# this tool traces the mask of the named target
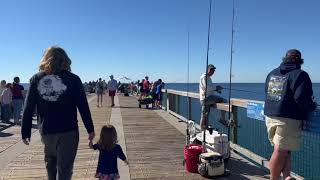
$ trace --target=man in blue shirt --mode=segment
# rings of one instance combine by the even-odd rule
[[[264,112],[266,116],[266,122],[269,140],[274,147],[274,151],[269,163],[271,175],[270,180],[278,180],[280,177],[281,172],[284,179],[293,179],[290,177],[291,165],[291,151],[295,151],[299,150],[300,141],[302,126],[302,121],[307,119],[307,113],[316,109],[316,104],[313,99],[312,83],[307,72],[300,69],[303,62],[300,51],[291,48],[286,54],[280,66],[269,73],[266,80],[265,87],[266,96],[265,101],[265,107]]]

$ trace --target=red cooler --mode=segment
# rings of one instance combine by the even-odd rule
[[[190,144],[185,146],[184,151],[185,167],[188,172],[194,173],[198,173],[198,166],[199,156],[202,152],[202,145],[194,144]]]

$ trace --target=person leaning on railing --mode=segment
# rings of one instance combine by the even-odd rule
[[[61,47],[54,46],[48,48],[43,56],[39,66],[40,72],[36,73],[30,80],[30,87],[26,99],[25,107],[22,120],[22,127],[21,131],[23,142],[28,146],[30,142],[32,123],[32,118],[35,107],[37,107],[38,121],[38,128],[41,136],[41,140],[44,145],[44,159],[46,165],[48,180],[70,180],[72,175],[73,166],[76,155],[79,142],[79,134],[77,116],[77,108],[88,133],[88,139],[92,141],[95,135],[94,128],[89,107],[83,85],[79,77],[71,72],[71,61],[65,51]]]
[[[200,78],[199,87],[200,103],[202,107],[200,125],[202,130],[204,130],[208,127],[209,123],[209,118],[210,108],[216,106],[216,103],[220,103],[227,102],[225,99],[215,94],[215,92],[219,92],[223,89],[222,86],[217,86],[212,83],[211,77],[214,73],[216,69],[215,65],[209,64],[207,68],[208,68],[208,74],[204,73]],[[225,111],[221,111],[220,122],[225,123]]]
[[[266,116],[266,122],[269,140],[274,147],[274,151],[269,163],[271,175],[270,180],[278,180],[282,172],[284,179],[294,179],[290,177],[291,165],[291,151],[295,151],[299,150],[302,127],[302,121],[307,119],[307,113],[316,109],[316,104],[313,99],[312,83],[307,72],[300,69],[303,62],[300,51],[291,48],[286,54],[280,66],[269,73],[266,79],[265,87],[266,95],[264,112]]]

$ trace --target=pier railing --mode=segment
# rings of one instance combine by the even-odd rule
[[[268,163],[272,153],[273,149],[268,139],[267,130],[263,114],[263,106],[264,102],[260,101],[245,99],[231,98],[231,119],[234,121],[235,125],[230,128],[230,134],[229,134],[231,147],[234,151],[239,153],[263,168],[268,169]],[[317,109],[306,122],[302,134],[300,151],[296,152],[293,152],[293,159],[292,170],[293,175],[299,179],[320,179],[320,109]],[[186,122],[189,119],[194,121],[199,124],[201,109],[198,93],[189,92],[167,89],[163,91],[163,98],[162,103],[164,110]],[[217,109],[211,109],[210,117],[210,124],[214,127],[225,133],[228,133],[228,128],[227,128],[219,122],[220,112],[225,110],[228,117],[229,105],[224,103],[217,104]],[[262,111],[262,116],[258,113]]]

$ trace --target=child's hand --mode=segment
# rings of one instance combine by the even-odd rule
[[[90,140],[88,145],[90,145],[88,146],[92,149],[93,148],[93,144],[92,140]]]

